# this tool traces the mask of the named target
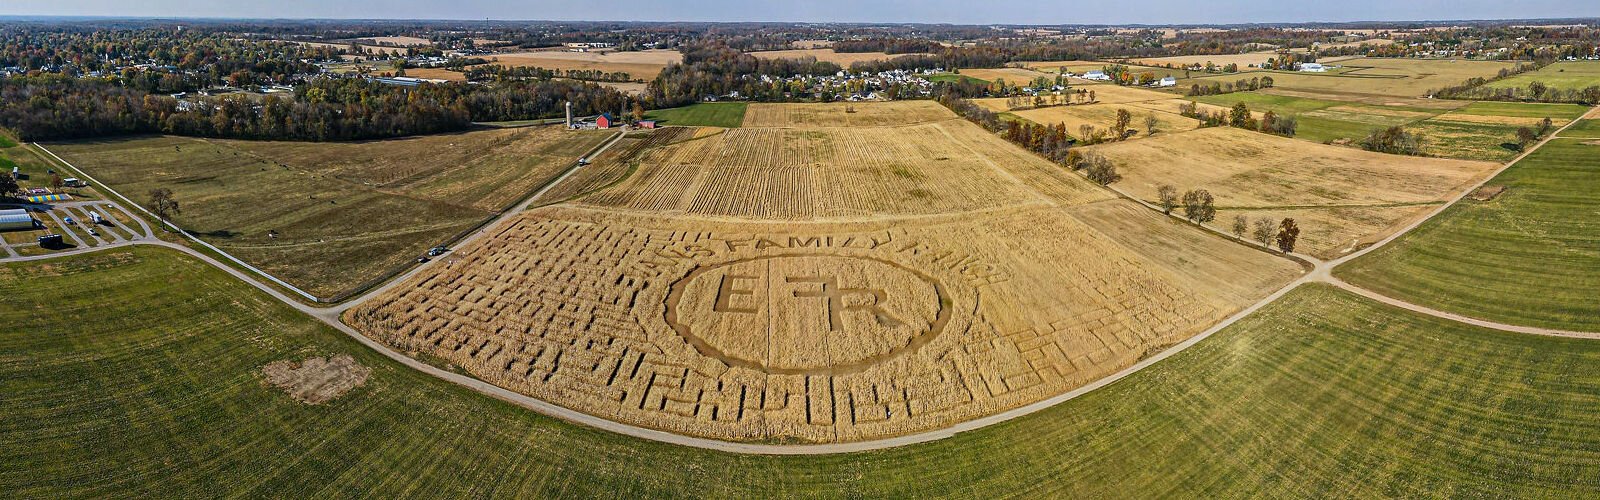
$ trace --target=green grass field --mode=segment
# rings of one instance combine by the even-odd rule
[[[1561,137],[1586,138],[1600,138],[1600,119],[1586,119],[1574,124],[1561,133]]]
[[[1556,104],[1478,101],[1452,112],[1454,113],[1485,116],[1497,116],[1531,118],[1550,118],[1557,121],[1577,119],[1585,114],[1590,108],[1574,104]]]
[[[1296,138],[1320,142],[1329,142],[1342,140],[1359,141],[1376,130],[1398,125],[1424,134],[1424,152],[1431,156],[1474,160],[1507,161],[1520,152],[1504,145],[1515,142],[1518,125],[1509,123],[1476,123],[1448,120],[1443,115],[1464,115],[1513,118],[1553,118],[1559,124],[1582,115],[1588,109],[1578,105],[1486,102],[1475,102],[1453,111],[1402,106],[1388,106],[1250,92],[1235,93],[1191,98],[1200,102],[1228,107],[1241,102],[1257,112],[1272,111],[1281,115],[1295,116],[1298,122]]]
[[[1600,61],[1559,61],[1533,72],[1518,75],[1489,83],[1488,86],[1494,88],[1525,88],[1533,82],[1537,81],[1555,89],[1582,89],[1600,84]]]
[[[657,120],[663,125],[696,126],[705,126],[729,128],[735,128],[742,125],[748,103],[740,102],[706,102],[675,108],[652,110],[645,114],[646,119]]]
[[[1554,139],[1488,183],[1507,186],[1507,191],[1489,203],[1467,199],[1393,243],[1336,269],[1339,275],[1362,286],[1412,302],[1473,317],[1524,325],[1600,332],[1600,302],[1596,301],[1596,290],[1600,290],[1600,218],[1594,215],[1600,211],[1600,146],[1581,139]]]
[[[146,203],[151,189],[170,188],[183,211],[175,220],[186,229],[227,252],[323,299],[345,294],[408,264],[425,250],[475,226],[538,188],[611,134],[605,131],[571,132],[549,127],[488,130],[381,141],[322,143],[212,140],[153,136],[53,144],[49,149],[137,203]]]
[[[929,77],[928,80],[935,83],[946,83],[964,81],[988,85],[989,81],[963,75],[951,73],[941,73]]]
[[[809,457],[738,456],[642,441],[558,422],[408,370],[208,266],[164,248],[117,249],[45,263],[0,265],[0,290],[10,307],[0,308],[0,391],[0,489],[13,496],[458,496],[753,497],[783,492],[826,497],[1116,497],[1135,491],[1152,496],[1501,496],[1585,496],[1600,493],[1600,434],[1592,431],[1600,419],[1600,342],[1498,333],[1404,313],[1325,286],[1309,285],[1189,350],[1099,391],[1027,417],[927,444],[866,453]],[[262,383],[258,368],[272,361],[349,353],[374,372],[366,385],[320,407],[299,403]]]

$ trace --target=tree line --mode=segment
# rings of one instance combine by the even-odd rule
[[[473,121],[521,120],[561,116],[566,101],[572,100],[575,113],[586,114],[624,110],[629,98],[617,91],[594,84],[571,81],[510,81],[491,86],[448,84],[407,87],[386,85],[362,79],[317,79],[298,89],[294,100],[270,95],[258,100],[240,96],[183,102],[174,98],[117,86],[106,81],[50,76],[0,79],[0,123],[25,141],[38,141],[146,133],[251,139],[324,141],[373,139],[469,129]]]

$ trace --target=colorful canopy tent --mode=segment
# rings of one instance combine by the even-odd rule
[[[34,220],[30,214],[24,209],[10,209],[6,210],[0,210],[0,230],[30,230],[36,228]]]
[[[51,195],[31,196],[27,198],[30,203],[41,203],[67,201],[72,200],[69,194],[52,194]]]

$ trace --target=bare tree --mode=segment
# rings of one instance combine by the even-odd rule
[[[1252,235],[1262,246],[1270,246],[1273,238],[1276,232],[1277,225],[1273,220],[1266,218],[1255,220]]]
[[[1286,253],[1293,253],[1300,230],[1295,222],[1292,218],[1286,218],[1281,221],[1276,239],[1279,249]]]
[[[149,192],[149,200],[147,205],[156,216],[161,219],[167,219],[172,215],[177,215],[181,214],[181,209],[178,201],[173,198],[173,194],[171,190],[166,188],[156,188]]]
[[[1178,204],[1178,194],[1176,188],[1170,185],[1164,184],[1158,187],[1158,197],[1160,206],[1165,214],[1171,214]]]
[[[1248,219],[1244,215],[1240,214],[1233,217],[1231,230],[1233,235],[1237,238],[1244,239],[1249,229]]]
[[[1152,135],[1157,132],[1158,120],[1153,113],[1146,116],[1144,122],[1147,133],[1147,135]]]

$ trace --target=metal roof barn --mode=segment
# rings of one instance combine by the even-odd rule
[[[25,209],[9,209],[7,210],[0,210],[0,230],[31,229],[35,229],[34,220]]]

